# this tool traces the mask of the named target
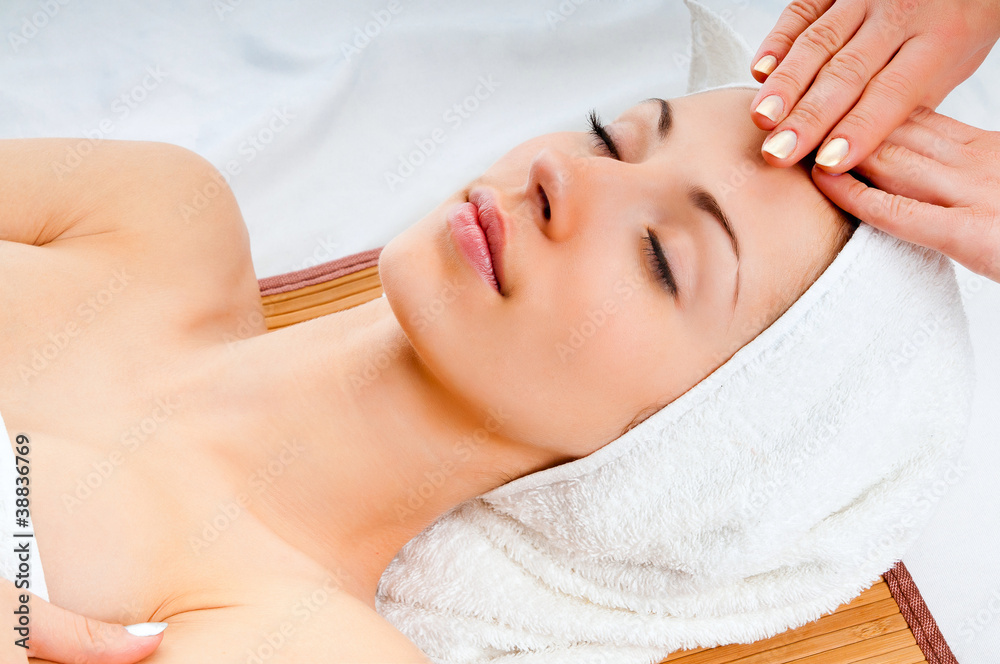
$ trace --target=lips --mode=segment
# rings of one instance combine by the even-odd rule
[[[502,266],[502,252],[506,240],[504,220],[492,192],[486,189],[476,188],[469,193],[469,202],[458,204],[447,213],[447,221],[460,251],[483,278],[488,283],[499,293],[503,294],[502,286],[505,282]]]
[[[476,188],[469,192],[469,201],[478,208],[479,223],[486,236],[490,251],[492,264],[497,280],[501,287],[506,284],[504,265],[504,252],[507,241],[507,227],[506,220],[492,191],[486,188]]]

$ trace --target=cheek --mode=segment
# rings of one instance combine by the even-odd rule
[[[546,445],[572,456],[584,456],[616,437],[640,409],[648,405],[647,396],[658,389],[657,382],[662,373],[649,371],[649,358],[669,347],[662,338],[663,317],[652,315],[649,299],[640,275],[622,269],[616,274],[608,268],[596,279],[582,270],[565,273],[555,292],[540,296],[535,307],[517,312],[517,330],[503,336],[517,339],[519,355],[516,364],[519,374],[505,376],[499,383],[511,381],[518,393],[531,394],[531,400],[522,402],[522,421],[531,424],[526,433],[536,437],[544,431]]]
[[[447,387],[484,412],[490,409],[504,414],[503,434],[572,456],[584,456],[614,438],[644,404],[637,398],[649,390],[636,382],[644,379],[643,368],[647,355],[639,349],[652,343],[649,317],[639,276],[619,270],[618,275],[606,264],[598,271],[591,265],[560,273],[556,266],[537,272],[533,288],[498,306],[479,307],[472,287],[462,292],[427,325],[404,326],[409,339],[430,369]],[[403,299],[400,313],[429,305],[414,295]]]

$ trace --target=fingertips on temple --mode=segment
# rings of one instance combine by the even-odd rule
[[[860,213],[859,200],[866,195],[869,187],[848,173],[834,175],[827,172],[818,167],[814,166],[811,171],[812,179],[816,185],[834,204],[864,221],[864,216]]]
[[[769,95],[762,100],[754,109],[754,113],[758,114],[764,117],[772,126],[779,122],[784,116],[784,102],[779,95]],[[762,124],[758,121],[758,125]]]

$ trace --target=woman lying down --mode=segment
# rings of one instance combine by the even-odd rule
[[[224,189],[193,216],[183,206],[219,176],[200,156],[166,144],[106,140],[61,182],[49,167],[67,150],[64,139],[0,141],[0,317],[0,409],[13,447],[30,446],[31,512],[51,603],[104,622],[168,622],[151,663],[352,661],[565,661],[585,655],[652,662],[679,648],[759,638],[813,619],[866,589],[909,546],[928,516],[919,501],[956,452],[965,425],[969,366],[966,324],[950,263],[936,254],[851,222],[816,189],[805,170],[768,168],[758,157],[763,136],[746,115],[754,90],[730,87],[674,99],[641,101],[607,125],[541,136],[519,145],[384,247],[378,262],[385,298],[267,333],[245,227],[232,193]],[[61,333],[67,341],[39,365],[33,351]]]

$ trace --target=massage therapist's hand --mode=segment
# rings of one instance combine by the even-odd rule
[[[1000,35],[1000,0],[795,0],[786,8],[754,58],[754,77],[765,82],[751,105],[753,122],[770,133],[763,158],[775,167],[792,165],[823,143],[816,160],[830,172],[845,172],[861,162],[919,105],[934,109],[948,93],[977,70]]]
[[[983,131],[921,107],[868,157],[852,170],[879,188],[871,188],[850,174],[834,175],[814,166],[812,173],[814,182],[835,204],[864,221],[898,237],[940,251],[975,272],[1000,282],[1000,132]]]
[[[145,659],[155,651],[162,641],[162,632],[153,636],[138,636],[130,634],[125,627],[89,619],[54,606],[33,594],[18,589],[8,579],[0,578],[0,606],[2,613],[0,628],[3,640],[0,650],[0,662],[26,662],[29,658],[62,664],[131,664]],[[28,602],[30,636],[27,651],[14,642],[23,637],[16,632],[21,595],[30,595]]]

